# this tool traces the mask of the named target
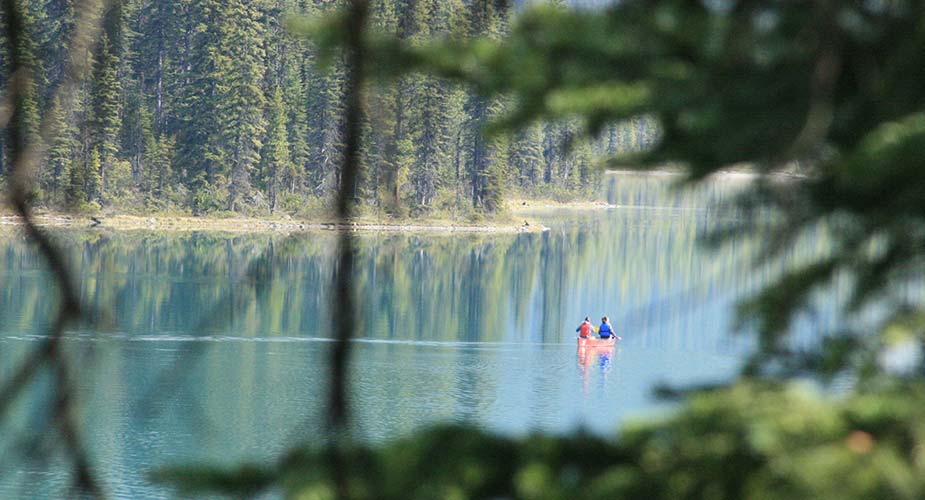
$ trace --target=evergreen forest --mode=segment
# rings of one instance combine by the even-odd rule
[[[204,214],[222,213],[311,215],[329,209],[339,180],[343,143],[344,61],[337,57],[322,57],[312,43],[290,35],[285,22],[293,14],[320,15],[336,5],[331,0],[181,0],[177,1],[121,0],[109,3],[102,17],[100,34],[71,56],[87,59],[90,77],[80,84],[69,107],[54,101],[55,90],[67,80],[65,59],[78,14],[73,0],[22,1],[24,35],[20,41],[23,64],[31,69],[22,112],[24,130],[38,138],[38,123],[47,116],[60,133],[43,146],[47,160],[40,165],[33,194],[33,204],[55,210],[144,212],[165,211]],[[355,191],[360,212],[395,217],[454,214],[464,216],[499,211],[507,194],[565,199],[587,196],[600,178],[591,158],[644,147],[655,135],[649,122],[640,118],[610,126],[595,140],[573,140],[582,135],[578,123],[566,119],[538,122],[515,133],[483,135],[486,124],[512,104],[502,96],[484,97],[439,77],[412,74],[371,84],[363,103],[361,173]],[[415,44],[441,38],[503,38],[519,6],[460,0],[380,0],[371,5],[372,28]],[[0,151],[0,179],[10,171],[8,143]],[[8,46],[0,57],[8,59]]]

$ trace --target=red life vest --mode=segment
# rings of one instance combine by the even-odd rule
[[[591,324],[587,322],[583,322],[580,326],[580,337],[585,338],[589,337],[589,335],[591,331]]]

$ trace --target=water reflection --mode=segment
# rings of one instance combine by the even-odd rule
[[[615,344],[601,345],[589,344],[578,342],[577,353],[578,365],[580,369],[582,378],[582,387],[585,394],[589,393],[589,383],[591,371],[601,373],[601,381],[606,380],[607,376],[611,369],[612,359],[616,349]]]
[[[748,345],[729,336],[733,300],[767,282],[780,267],[753,267],[758,242],[742,237],[712,254],[695,244],[696,235],[730,213],[706,208],[733,195],[741,181],[718,181],[682,194],[671,190],[671,178],[656,176],[610,177],[605,194],[617,210],[543,215],[550,231],[540,234],[363,234],[358,237],[359,261],[354,279],[360,309],[352,369],[355,430],[362,439],[381,440],[435,421],[471,421],[502,432],[521,433],[536,429],[561,433],[581,425],[595,432],[612,432],[624,418],[662,408],[649,394],[655,383],[685,384],[716,380],[734,374]],[[329,337],[328,293],[334,266],[332,233],[256,235],[127,233],[55,230],[55,239],[67,248],[69,264],[79,275],[81,299],[99,309],[99,329],[74,328],[64,346],[80,360],[81,417],[96,460],[118,498],[156,498],[165,494],[144,481],[144,471],[153,464],[192,459],[230,462],[247,457],[270,460],[295,439],[311,439],[322,420]],[[0,233],[0,371],[5,376],[44,333],[55,308],[49,277],[36,252],[19,234]],[[10,436],[27,435],[48,419],[47,384],[39,381],[14,409],[13,420],[0,439],[0,456],[15,464],[0,480],[0,495],[51,499],[65,481],[50,465],[18,452],[23,445]],[[583,317],[607,314],[623,340],[617,348],[575,350],[574,327]],[[805,241],[786,257],[798,261],[827,244],[822,232]],[[834,325],[833,308],[823,308],[813,320],[815,329]],[[178,366],[183,367],[181,385],[161,385]],[[262,280],[249,279],[255,269]]]

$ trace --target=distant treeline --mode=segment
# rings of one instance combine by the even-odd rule
[[[64,76],[65,58],[76,21],[75,0],[20,0],[27,36],[20,40],[23,63],[32,70],[20,119],[35,141],[41,119],[53,120],[59,132],[46,146],[46,160],[41,163],[35,194],[36,203],[55,208],[92,211],[101,207],[129,210],[177,210],[207,213],[223,211],[304,213],[325,208],[337,184],[342,146],[343,64],[335,59],[325,72],[318,67],[318,54],[309,43],[289,36],[281,23],[287,13],[316,14],[339,3],[327,0],[115,0],[103,15],[101,36],[86,56],[91,62],[91,76],[78,90],[74,104],[66,109],[53,97]],[[569,122],[536,124],[510,137],[485,137],[479,130],[504,110],[504,100],[479,97],[454,84],[427,76],[411,76],[387,83],[370,83],[365,96],[363,174],[357,187],[361,208],[391,215],[490,212],[498,210],[505,192],[565,198],[584,195],[599,176],[591,161],[597,155],[641,148],[653,135],[645,120],[612,125],[598,141],[569,143],[577,128]],[[496,10],[491,2],[460,0],[376,0],[372,6],[372,26],[411,40],[438,37],[502,36],[515,10]],[[1,83],[7,87],[10,46],[4,35]],[[5,135],[0,154],[0,179],[10,168]]]

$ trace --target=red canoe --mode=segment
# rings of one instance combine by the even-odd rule
[[[577,338],[579,347],[606,347],[615,345],[616,340],[620,338],[619,337],[607,339],[602,339],[595,337],[583,338],[579,337]]]

